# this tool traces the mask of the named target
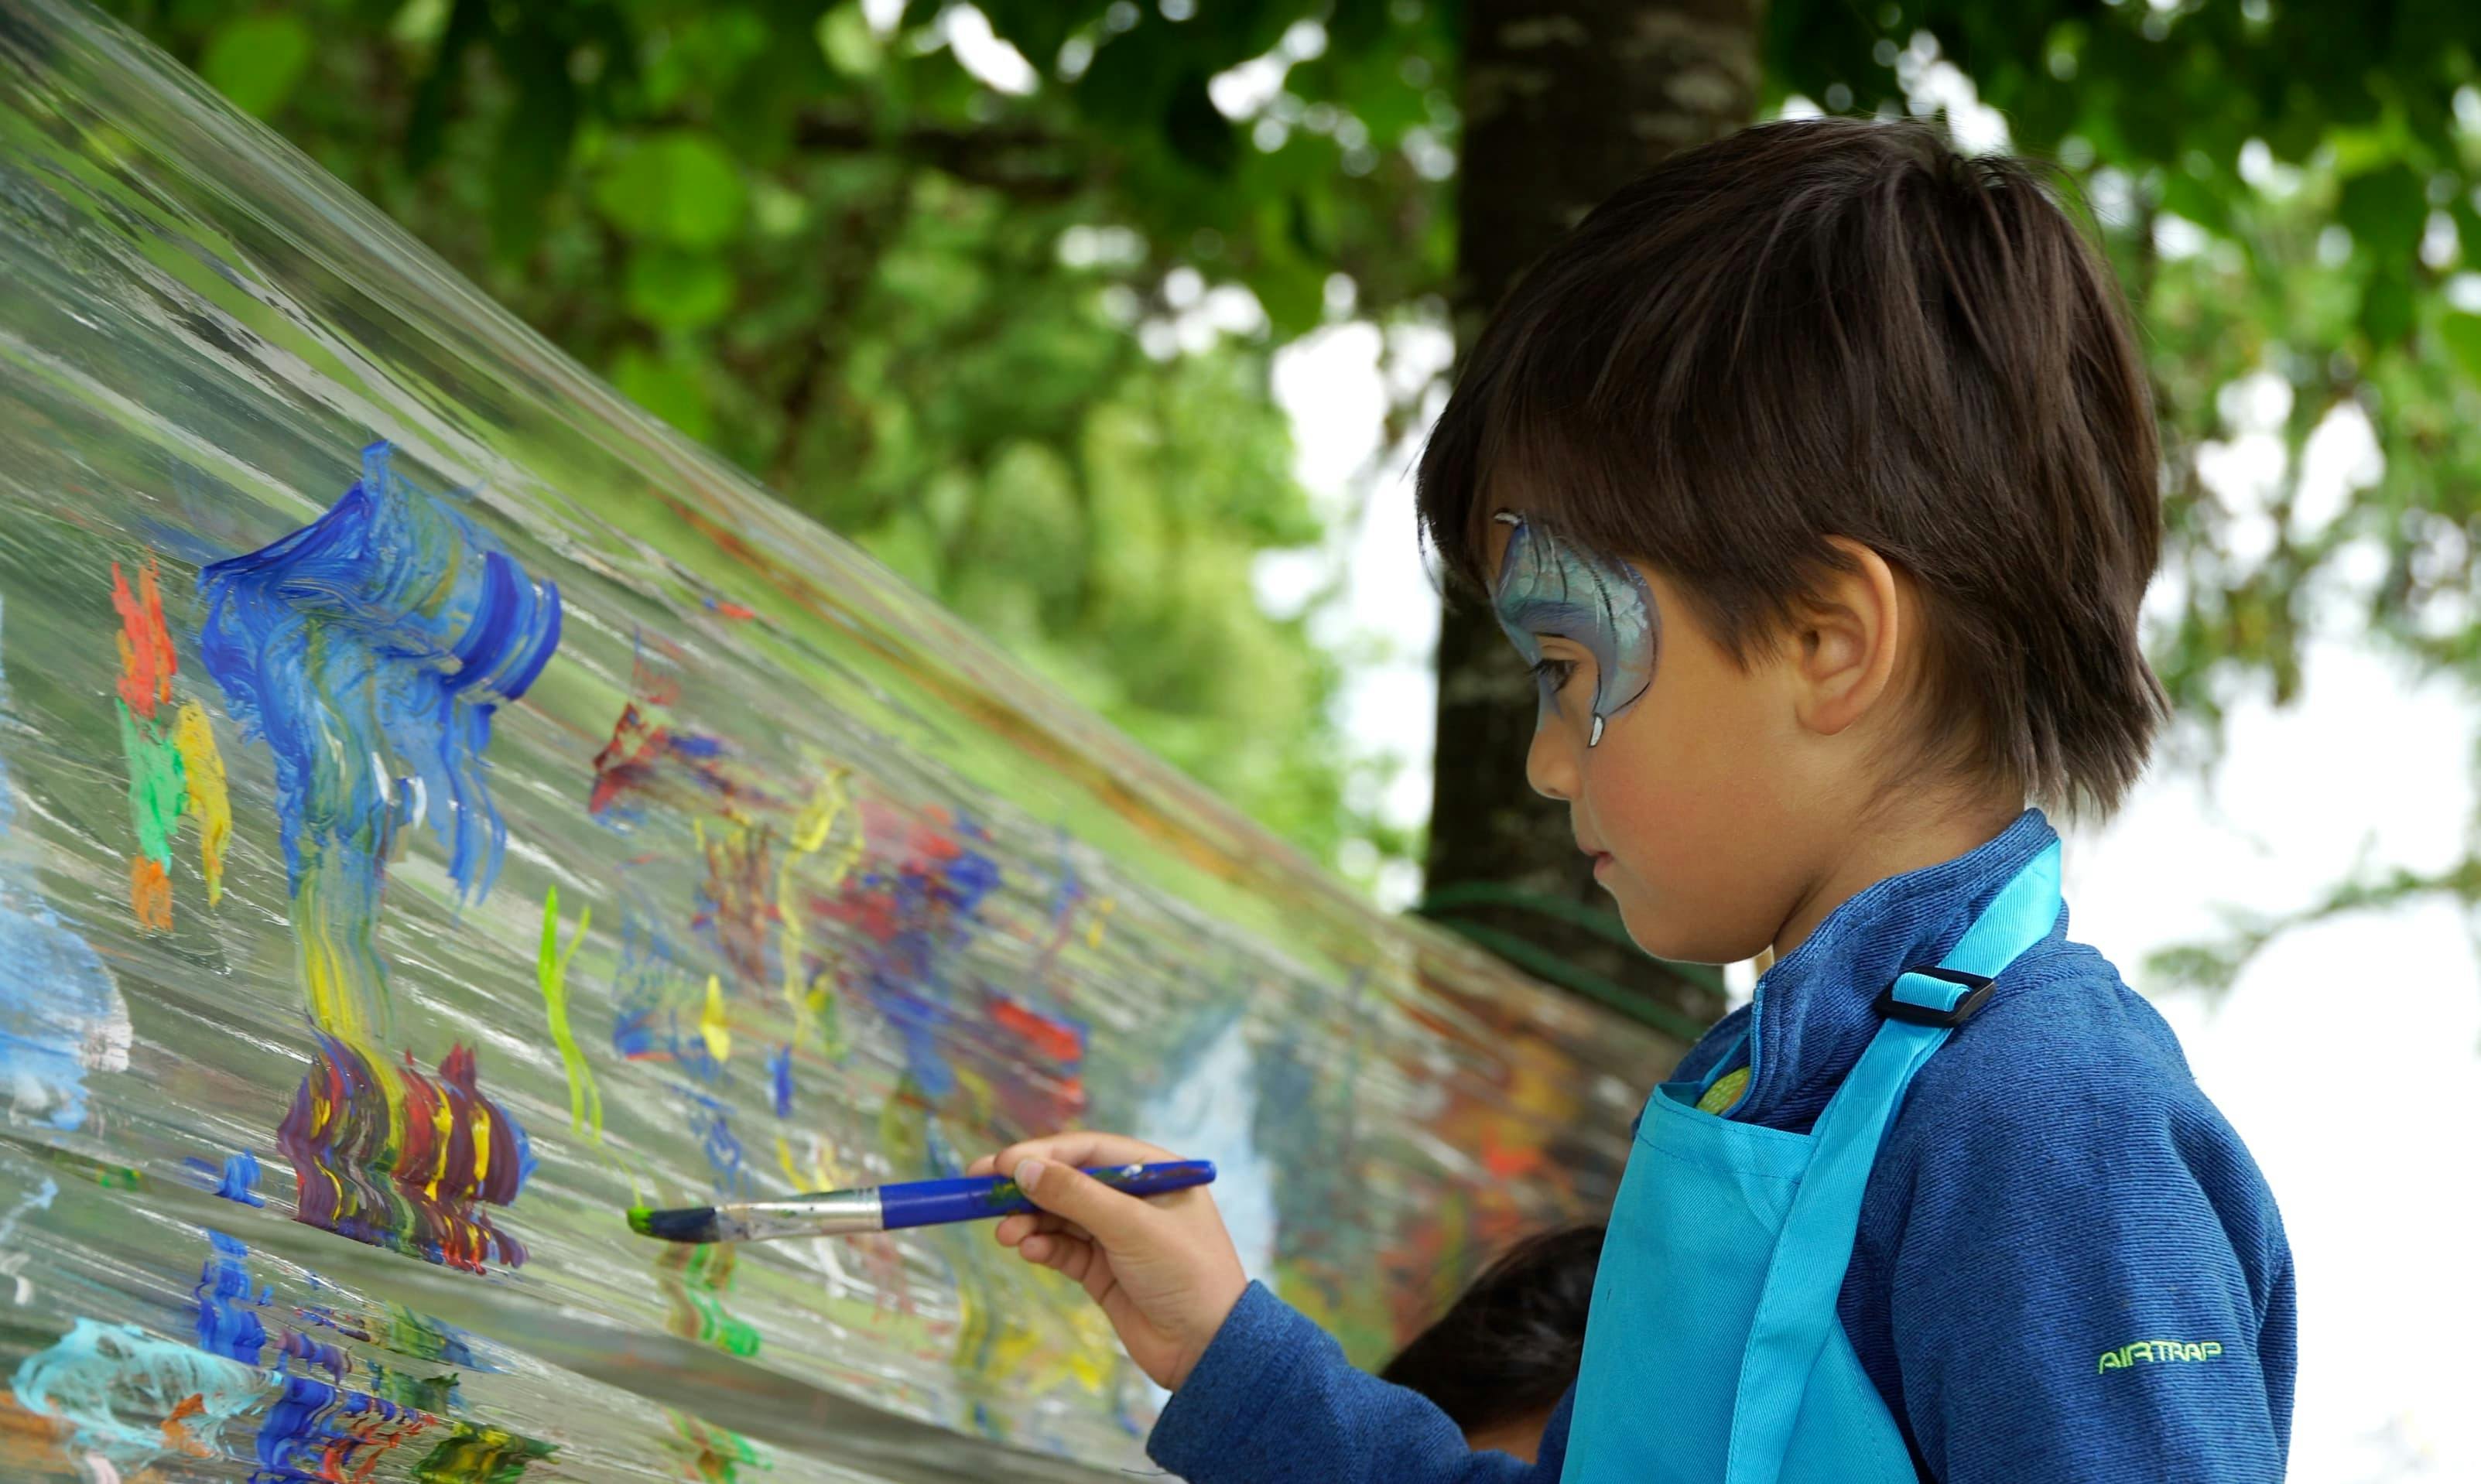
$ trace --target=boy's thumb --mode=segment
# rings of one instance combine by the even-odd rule
[[[1131,1231],[1147,1214],[1144,1200],[1108,1186],[1075,1166],[1029,1158],[1017,1165],[1013,1177],[1028,1198],[1043,1211],[1079,1224],[1104,1243]]]

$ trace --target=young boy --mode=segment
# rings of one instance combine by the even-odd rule
[[[1749,1006],[1719,1023],[1647,1103],[1600,1261],[1580,1380],[1549,1421],[1537,1464],[1473,1450],[1435,1405],[1351,1368],[1318,1328],[1243,1275],[1206,1189],[1148,1203],[1101,1187],[1074,1166],[1162,1157],[1162,1151],[1099,1133],[1038,1138],[980,1162],[1011,1171],[1047,1213],[1002,1222],[999,1240],[1084,1284],[1146,1373],[1172,1391],[1148,1450],[1191,1484],[1602,1480],[2023,1484],[2145,1477],[2219,1484],[2282,1477],[2295,1368],[2293,1269],[2272,1196],[2238,1137],[2197,1087],[2167,1027],[2096,950],[2068,940],[2052,827],[2026,801],[2106,813],[2138,775],[2164,702],[2137,644],[2138,605],[2159,553],[2158,466],[2148,382],[2107,270],[2024,164],[1961,157],[1921,126],[1824,119],[1763,126],[1677,157],[1600,207],[1533,269],[1475,347],[1420,469],[1424,527],[1456,574],[1482,586],[1541,682],[1529,782],[1561,802],[1635,940],[1656,955],[1717,963],[1774,953]]]

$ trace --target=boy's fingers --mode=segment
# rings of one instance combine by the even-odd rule
[[[1000,1245],[1014,1247],[1022,1243],[1027,1237],[1038,1234],[1065,1234],[1081,1240],[1091,1240],[1091,1234],[1072,1221],[1049,1212],[1038,1211],[1031,1213],[1016,1213],[1003,1218],[997,1223],[994,1235]]]
[[[1143,1200],[1101,1184],[1072,1165],[1027,1158],[1013,1167],[1014,1178],[1032,1201],[1091,1239],[1106,1245],[1136,1237],[1154,1217]]]
[[[977,1159],[968,1165],[964,1172],[968,1176],[986,1176],[997,1172],[998,1155],[988,1155]]]
[[[1125,1135],[1088,1131],[1075,1131],[1019,1142],[992,1158],[989,1169],[983,1170],[979,1159],[973,1168],[979,1173],[1010,1173],[1027,1159],[1075,1166],[1097,1166],[1176,1159],[1180,1157],[1160,1147]]]

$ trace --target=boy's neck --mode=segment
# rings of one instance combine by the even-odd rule
[[[1942,863],[1967,853],[2001,834],[2023,810],[2022,802],[1993,798],[1963,807],[1950,806],[1925,810],[1908,820],[1876,820],[1854,833],[1853,846],[1819,874],[1814,887],[1802,897],[1772,940],[1770,961],[1778,961],[1794,950],[1842,903],[1880,880]]]

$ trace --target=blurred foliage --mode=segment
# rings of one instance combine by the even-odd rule
[[[114,0],[113,9],[398,220],[503,302],[637,400],[886,560],[1085,703],[1323,860],[1391,858],[1410,847],[1352,803],[1367,796],[1329,716],[1338,665],[1308,638],[1308,616],[1262,613],[1250,583],[1257,555],[1319,542],[1323,527],[1292,474],[1290,430],[1267,392],[1272,348],[1328,318],[1330,275],[1344,273],[1382,303],[1407,303],[1440,283],[1452,236],[1438,188],[1402,145],[1449,130],[1442,21],[1416,4],[1319,24],[1319,3],[1170,5],[1018,0],[974,12],[798,0]],[[1209,80],[1257,58],[1252,89],[1283,99],[1267,120],[1235,121],[1209,95]],[[958,52],[991,56],[993,25],[1018,51],[971,73]]]
[[[890,561],[1130,731],[1320,855],[1373,825],[1347,811],[1343,747],[1325,719],[1336,663],[1251,600],[1254,557],[1319,537],[1266,383],[1270,349],[1339,312],[1437,320],[1450,264],[1457,5],[1430,0],[998,0],[981,5],[648,0],[118,0],[112,5],[630,393]],[[2465,0],[1772,0],[1761,58],[1769,112],[1796,98],[1832,112],[1927,113],[1965,91],[2004,114],[2013,149],[2057,160],[2080,187],[2139,306],[2169,443],[2169,573],[2155,596],[2157,653],[2191,759],[2211,759],[2225,709],[2246,694],[2294,697],[2311,634],[2365,629],[2422,664],[2481,683],[2473,560],[2481,513],[2480,13]],[[2302,478],[2363,419],[2381,456],[2337,481]],[[1015,49],[977,76],[958,58],[998,39]]]
[[[2463,0],[1983,4],[1927,0],[1868,11],[1827,0],[1779,0],[1770,22],[1769,84],[1836,106],[1889,98],[1913,109],[1952,91],[1951,67],[2005,117],[2012,149],[2058,161],[2076,179],[2139,308],[2168,449],[2166,572],[2152,598],[2154,654],[2180,715],[2172,754],[2204,764],[2218,757],[2224,715],[2241,697],[2295,701],[2311,639],[2369,638],[2401,653],[2412,671],[2445,672],[2481,689],[2481,635],[2472,554],[2481,533],[2481,11]],[[2221,989],[2276,934],[2301,923],[2439,893],[2481,904],[2481,857],[2432,874],[2363,865],[2296,914],[2236,913],[2225,937],[2166,951],[2147,967],[2154,975]]]

